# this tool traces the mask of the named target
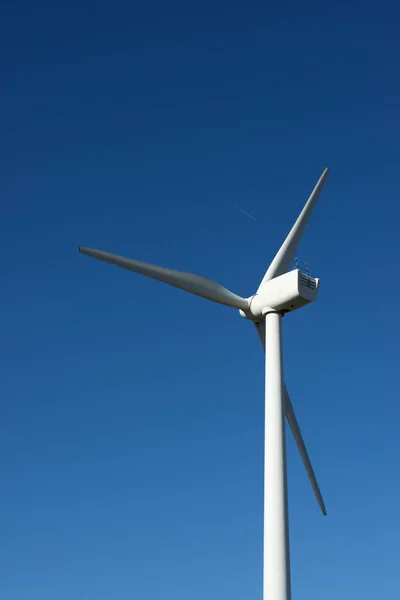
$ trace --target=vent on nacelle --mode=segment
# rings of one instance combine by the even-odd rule
[[[311,289],[316,289],[316,283],[315,279],[312,278],[305,275],[301,273],[300,276],[300,283],[310,288]]]

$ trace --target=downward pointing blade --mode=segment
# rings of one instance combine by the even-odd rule
[[[312,487],[317,500],[322,512],[326,516],[327,514],[325,505],[317,481],[300,429],[288,391],[285,384],[284,388],[285,390],[285,410],[286,418],[300,454]]]
[[[323,514],[327,516],[326,508],[319,487],[304,441],[287,389],[285,384],[285,415],[298,449],[316,498]],[[260,322],[255,324],[259,336],[265,352],[265,322]]]
[[[281,247],[273,260],[264,277],[258,289],[258,293],[266,282],[287,272],[295,256],[296,251],[302,235],[309,218],[319,196],[328,175],[328,169],[325,169],[315,187],[299,216]]]
[[[110,263],[148,277],[158,280],[199,296],[218,303],[239,309],[247,310],[249,305],[246,299],[236,295],[227,289],[215,282],[204,277],[161,267],[142,262],[94,249],[79,246],[78,251],[82,253],[102,261]]]

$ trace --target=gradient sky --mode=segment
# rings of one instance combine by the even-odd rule
[[[3,3],[0,21],[1,126],[0,229],[1,274],[0,303],[1,412],[0,425],[0,596],[2,600],[241,600],[262,598],[263,354],[253,327],[232,310],[78,254],[75,247],[85,245],[209,276],[241,295],[251,296],[324,167],[330,166],[330,175],[297,254],[322,281],[318,302],[284,319],[285,376],[328,509],[327,519],[319,511],[291,437],[288,444],[293,600],[381,599],[399,597],[399,481],[398,390],[399,206],[398,200],[400,12],[395,1],[281,2],[126,2],[14,2]]]

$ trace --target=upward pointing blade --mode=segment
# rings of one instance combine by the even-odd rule
[[[212,280],[196,275],[165,268],[153,265],[97,250],[91,248],[79,247],[78,251],[82,253],[95,258],[101,260],[166,283],[212,301],[238,309],[247,310],[249,305],[247,300],[235,294]]]
[[[258,289],[258,293],[267,281],[285,273],[289,270],[291,264],[295,256],[296,250],[306,225],[328,175],[328,169],[325,169],[315,187],[299,216],[281,247],[273,260],[264,277]]]
[[[285,396],[285,415],[301,457],[314,493],[323,514],[327,514],[325,505],[319,487],[305,444],[287,389],[285,384],[284,388]],[[265,352],[265,321],[254,324],[255,325]]]

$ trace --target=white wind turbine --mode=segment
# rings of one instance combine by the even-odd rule
[[[80,247],[79,252],[166,283],[212,301],[238,309],[242,317],[253,321],[260,337],[265,351],[265,431],[264,490],[264,600],[291,600],[288,520],[287,471],[286,467],[285,414],[321,510],[326,516],[326,510],[287,389],[284,382],[281,331],[281,321],[284,314],[303,307],[316,299],[320,281],[302,273],[299,269],[289,270],[302,234],[328,174],[326,168],[294,225],[269,267],[256,293],[248,298],[240,297],[212,280],[200,276],[156,266],[90,248]]]

